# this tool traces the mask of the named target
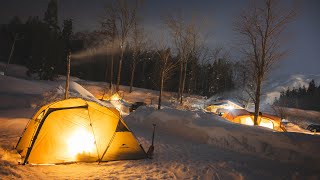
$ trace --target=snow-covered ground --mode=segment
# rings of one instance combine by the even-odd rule
[[[126,103],[141,101],[148,101],[149,106],[140,108],[123,118],[133,131],[145,149],[151,144],[152,122],[157,124],[155,140],[155,154],[153,159],[108,162],[99,164],[95,163],[79,163],[66,165],[34,166],[29,165],[23,166],[18,164],[20,157],[13,148],[16,144],[28,120],[37,109],[44,104],[61,99],[64,95],[64,83],[63,79],[53,82],[49,81],[29,80],[20,76],[0,76],[0,98],[1,102],[0,111],[0,179],[320,179],[320,136],[297,133],[279,133],[260,127],[251,127],[232,123],[212,114],[206,113],[200,110],[204,100],[198,97],[190,97],[183,106],[179,106],[174,99],[175,93],[166,92],[164,99],[164,109],[156,110],[155,105],[157,101],[158,92],[144,89],[134,88],[134,93],[128,93],[128,87],[121,86],[124,101],[113,103],[121,107]],[[109,103],[98,100],[107,84],[98,82],[91,82],[73,79],[77,81],[70,84],[70,97],[81,97],[108,106],[113,106]],[[292,125],[293,129],[300,131],[298,126]]]

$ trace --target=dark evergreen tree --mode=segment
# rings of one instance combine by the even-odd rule
[[[65,49],[66,51],[70,51],[71,49],[71,41],[73,30],[72,23],[72,19],[66,19],[68,20],[64,20],[63,25],[62,36],[64,41]]]
[[[59,29],[58,22],[58,7],[57,0],[50,0],[48,4],[47,11],[45,12],[44,21],[45,22],[47,23],[50,29],[56,32],[58,32],[60,28]]]
[[[274,105],[286,107],[297,108],[308,110],[315,110],[319,111],[320,109],[320,88],[316,86],[315,81],[311,80],[307,89],[305,86],[297,88],[293,88],[292,90],[288,88],[286,91],[281,91],[279,99],[275,100]]]

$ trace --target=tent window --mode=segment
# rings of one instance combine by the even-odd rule
[[[122,132],[129,131],[125,125],[123,124],[121,120],[119,120],[119,122],[117,126],[116,132]]]

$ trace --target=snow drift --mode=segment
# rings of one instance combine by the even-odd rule
[[[216,146],[238,152],[251,154],[268,159],[276,159],[282,161],[288,162],[292,161],[297,162],[314,162],[319,163],[320,157],[318,151],[320,148],[320,137],[311,135],[292,133],[286,133],[274,132],[266,128],[260,127],[255,127],[232,123],[223,119],[218,116],[200,111],[184,111],[172,109],[163,109],[158,111],[150,107],[140,107],[139,109],[127,117],[128,121],[132,121],[141,124],[151,126],[152,123],[156,123],[160,128],[176,136],[180,136],[199,143],[203,143]]]

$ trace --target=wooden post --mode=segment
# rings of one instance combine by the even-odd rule
[[[69,85],[70,73],[70,65],[71,57],[71,53],[69,50],[67,57],[67,71],[66,80],[65,95],[65,99],[68,99],[69,95],[68,93],[69,89]]]

